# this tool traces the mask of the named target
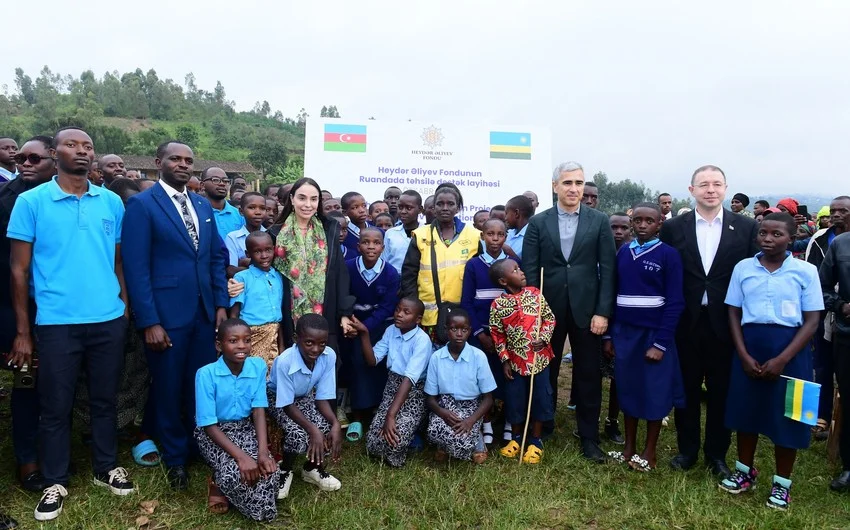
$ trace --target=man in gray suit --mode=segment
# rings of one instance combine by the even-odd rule
[[[524,241],[522,267],[526,275],[528,285],[539,287],[541,282],[541,267],[544,272],[544,296],[555,314],[556,325],[552,341],[556,355],[549,367],[554,399],[557,406],[557,381],[561,364],[562,347],[568,335],[572,347],[577,424],[583,456],[591,461],[604,462],[604,454],[599,447],[599,422],[602,387],[600,367],[601,337],[608,329],[608,319],[612,314],[615,291],[615,244],[607,215],[582,204],[585,180],[582,166],[575,162],[564,162],[553,171],[553,189],[559,199],[555,206],[536,215],[530,220]]]

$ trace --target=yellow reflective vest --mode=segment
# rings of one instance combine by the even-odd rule
[[[448,246],[439,239],[439,230],[429,225],[422,226],[412,232],[421,256],[418,277],[418,294],[425,307],[425,311],[422,321],[423,326],[436,326],[438,313],[431,264],[432,252],[431,254],[432,232],[437,238],[435,249],[441,298],[442,302],[460,303],[466,262],[478,253],[481,232],[468,222],[456,239]]]

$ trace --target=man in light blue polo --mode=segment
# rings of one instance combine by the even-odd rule
[[[16,316],[17,332],[12,349],[13,354],[31,354],[33,349],[29,323],[30,275],[37,307],[35,337],[39,354],[38,386],[41,409],[39,429],[41,470],[48,485],[33,515],[40,521],[53,520],[61,514],[69,479],[71,414],[80,364],[86,365],[90,396],[94,482],[118,495],[130,494],[135,490],[124,469],[117,466],[116,401],[124,363],[123,349],[127,325],[127,304],[120,250],[124,208],[120,198],[108,190],[91,185],[86,178],[95,154],[91,137],[79,128],[69,127],[56,132],[51,154],[57,161],[57,174],[51,181],[21,194],[13,208],[7,231],[11,244],[12,301]]]
[[[205,195],[212,207],[217,229],[222,241],[226,241],[227,235],[231,232],[238,230],[244,226],[244,219],[238,209],[226,200],[230,184],[230,180],[222,168],[212,167],[204,170],[201,174],[201,181],[205,191]]]

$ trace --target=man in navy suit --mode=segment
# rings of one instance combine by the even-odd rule
[[[162,459],[168,468],[169,481],[173,489],[184,489],[189,485],[185,466],[192,442],[194,423],[194,379],[197,369],[216,360],[214,336],[217,325],[225,319],[228,301],[222,245],[210,203],[205,199],[185,189],[192,175],[194,156],[190,146],[172,140],[158,146],[155,162],[161,177],[158,184],[128,200],[123,233],[122,256],[130,264],[126,269],[127,285],[137,327],[143,331],[147,357],[152,378],[150,396],[156,416],[153,423],[162,448]]]

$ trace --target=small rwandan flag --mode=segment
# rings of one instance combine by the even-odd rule
[[[531,160],[531,135],[528,133],[512,132],[490,132],[490,158]]]
[[[785,417],[813,426],[817,425],[820,389],[820,385],[809,381],[783,376],[787,379],[787,383],[785,401]]]
[[[324,150],[329,151],[352,152],[366,152],[367,128],[365,125],[326,124],[324,126]]]

